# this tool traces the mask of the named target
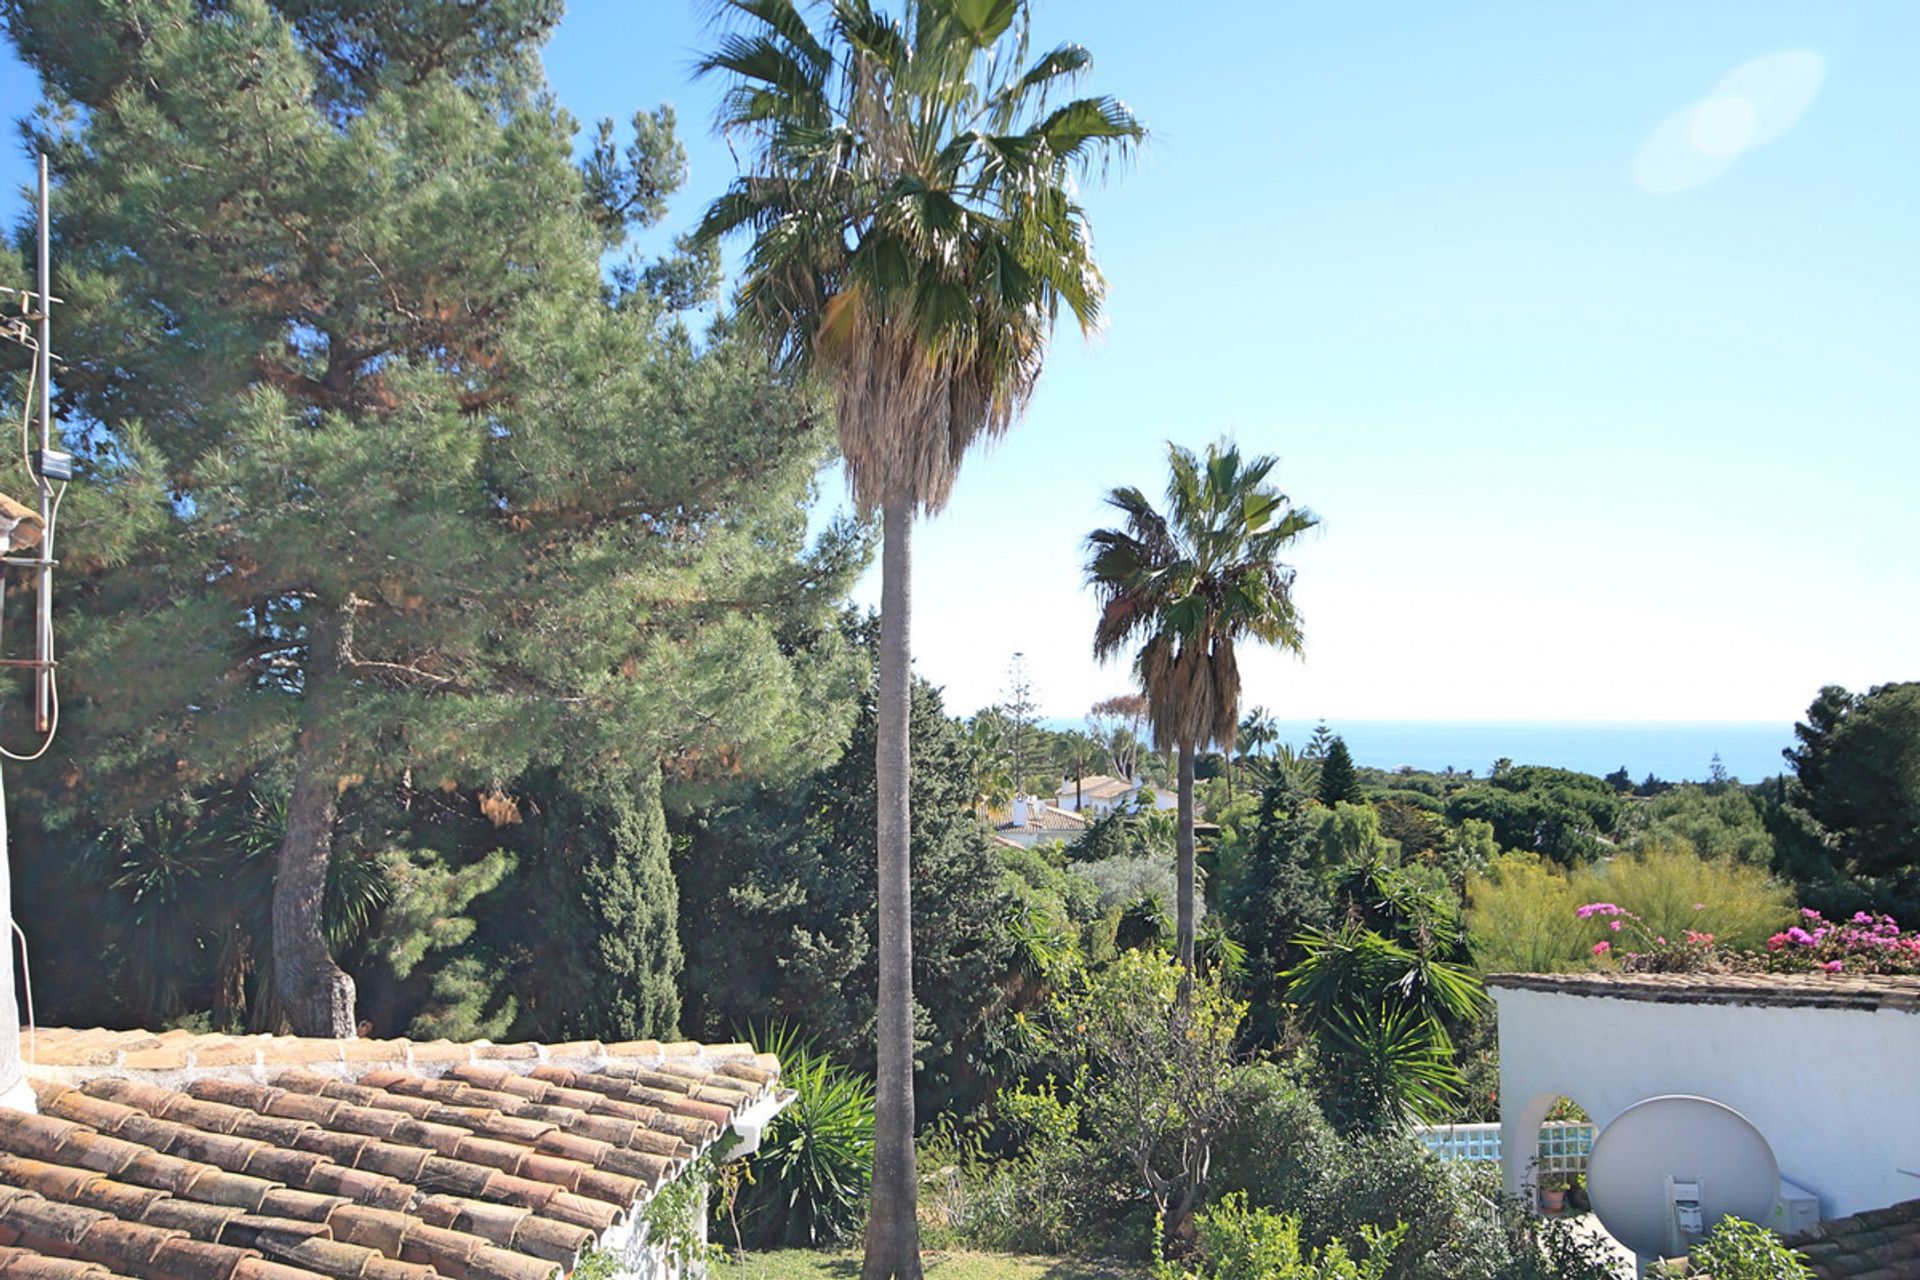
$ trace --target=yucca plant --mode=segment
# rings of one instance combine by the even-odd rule
[[[874,1143],[874,1090],[870,1081],[826,1056],[792,1028],[782,1026],[755,1041],[781,1061],[781,1085],[797,1095],[769,1126],[752,1158],[735,1206],[741,1238],[760,1248],[825,1246],[845,1239],[858,1229],[865,1215]]]
[[[1345,1126],[1381,1130],[1406,1121],[1431,1121],[1443,1118],[1462,1085],[1445,1022],[1469,1020],[1485,1006],[1481,982],[1466,967],[1350,922],[1335,933],[1311,932],[1294,939],[1306,957],[1280,975],[1287,984],[1287,998],[1318,1038]]]

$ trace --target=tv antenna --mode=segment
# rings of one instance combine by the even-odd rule
[[[1592,1209],[1610,1235],[1645,1260],[1683,1256],[1728,1215],[1763,1224],[1769,1220],[1780,1189],[1779,1165],[1765,1137],[1740,1113],[1712,1099],[1686,1095],[1663,1095],[1643,1100],[1626,1109],[1598,1134],[1589,1153],[1587,1180]]]
[[[0,492],[0,571],[28,571],[33,577],[33,657],[0,657],[0,668],[29,671],[33,692],[35,730],[43,739],[31,754],[19,754],[0,747],[0,756],[15,760],[37,760],[50,747],[58,725],[58,696],[52,619],[53,599],[54,538],[60,502],[73,475],[72,456],[55,448],[51,388],[53,359],[50,312],[59,299],[51,294],[51,224],[48,159],[43,153],[38,164],[37,237],[37,287],[30,291],[0,286],[0,299],[9,312],[0,323],[0,337],[24,347],[32,354],[21,420],[21,461],[35,488],[36,505],[23,504]]]

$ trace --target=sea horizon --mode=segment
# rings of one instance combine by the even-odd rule
[[[1545,765],[1603,776],[1624,767],[1637,782],[1650,774],[1669,782],[1708,780],[1716,753],[1729,776],[1750,784],[1787,771],[1781,752],[1794,746],[1793,721],[1488,720],[1355,719],[1326,721],[1330,731],[1344,739],[1357,765],[1390,770],[1406,767],[1443,773],[1448,768],[1484,777],[1498,758],[1508,758],[1516,765]],[[1320,720],[1281,719],[1275,722],[1281,742],[1303,749]],[[1038,722],[1055,731],[1084,729],[1085,720],[1046,716]]]

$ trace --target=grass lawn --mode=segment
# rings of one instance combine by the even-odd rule
[[[1145,1280],[1145,1270],[1128,1264],[1029,1256],[928,1250],[923,1254],[927,1280]],[[860,1254],[856,1251],[817,1252],[802,1249],[749,1254],[737,1263],[712,1267],[710,1280],[843,1280],[860,1275]]]

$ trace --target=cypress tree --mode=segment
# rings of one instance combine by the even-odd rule
[[[877,852],[874,826],[876,706],[869,694],[844,753],[800,786],[762,789],[713,811],[691,834],[684,858],[683,931],[689,951],[689,1029],[700,1035],[731,1036],[774,1022],[787,1021],[827,1045],[850,1047],[847,1055],[861,1070],[871,1069],[877,965]],[[1001,1004],[1013,959],[1011,891],[1003,864],[973,809],[968,740],[961,726],[944,714],[938,690],[918,680],[912,688],[911,849],[914,872],[914,985],[921,1068],[916,1083],[923,1102],[941,1106],[977,1087],[988,1015]]]
[[[625,971],[671,962],[671,902],[656,857],[661,766],[692,783],[779,768],[835,747],[846,732],[850,672],[829,621],[862,545],[851,530],[804,555],[804,502],[830,439],[813,402],[781,386],[723,330],[697,345],[675,315],[712,277],[710,258],[630,263],[608,283],[600,264],[633,227],[657,219],[685,171],[669,110],[637,113],[627,143],[603,124],[583,165],[572,160],[574,123],[543,88],[537,48],[559,15],[558,1],[238,0],[213,12],[195,0],[5,0],[7,30],[43,79],[48,105],[29,132],[54,159],[64,343],[60,403],[89,485],[72,512],[87,521],[67,672],[71,718],[50,807],[100,818],[239,781],[267,780],[287,796],[271,891],[275,1021],[307,1034],[354,1034],[355,988],[329,949],[325,900],[337,831],[370,791],[491,795],[540,766],[595,780],[626,853],[593,863],[610,899],[591,929],[628,931],[612,947]],[[667,1026],[671,1010],[655,990],[579,1016],[614,1026]]]
[[[528,800],[541,811],[527,820],[513,841],[529,871],[515,888],[513,904],[500,939],[507,945],[519,1013],[515,1036],[551,1040],[671,1037],[680,1022],[679,980],[683,960],[678,930],[679,893],[672,867],[659,775],[631,787],[583,789],[550,773],[530,783]]]

